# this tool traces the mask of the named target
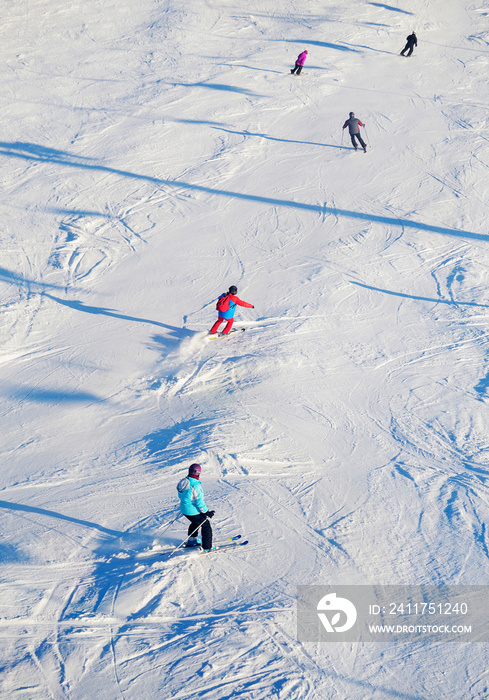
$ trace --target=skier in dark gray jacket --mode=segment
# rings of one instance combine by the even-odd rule
[[[346,120],[342,128],[344,129],[347,127],[349,128],[349,132],[351,139],[352,144],[357,151],[358,147],[356,143],[357,138],[363,149],[366,153],[366,144],[363,140],[361,136],[359,127],[366,127],[360,120],[356,118],[353,112],[349,112],[349,120]]]

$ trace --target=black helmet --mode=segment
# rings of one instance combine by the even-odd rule
[[[355,116],[353,112],[350,112],[349,115],[350,119],[351,118]]]
[[[238,290],[236,286],[235,285],[231,285],[228,291],[228,293],[233,294],[233,295],[237,293]]]

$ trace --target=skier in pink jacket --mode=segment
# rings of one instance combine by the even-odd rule
[[[301,53],[300,53],[296,60],[294,68],[290,70],[292,74],[300,75],[302,68],[305,63],[307,56],[308,52],[309,51],[305,50]]]

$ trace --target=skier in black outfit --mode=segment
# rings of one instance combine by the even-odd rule
[[[405,56],[405,52],[408,51],[407,56],[408,58],[413,52],[414,47],[417,46],[417,38],[415,32],[413,31],[411,35],[409,35],[406,39],[406,45],[403,50],[402,50],[400,55]]]

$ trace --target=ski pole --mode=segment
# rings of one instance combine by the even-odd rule
[[[174,523],[181,517],[182,513],[180,511],[175,518],[169,523],[161,533],[159,533],[160,536],[164,534],[171,526]]]
[[[186,537],[184,541],[182,541],[179,546],[175,548],[169,556],[168,559],[172,557],[182,546],[183,547],[190,537],[195,536],[195,534],[202,525],[210,519],[207,516],[206,518],[191,534]]]
[[[365,132],[367,140],[367,144],[369,145],[370,148],[370,141],[368,135],[367,129],[365,125],[364,129],[365,127]]]

